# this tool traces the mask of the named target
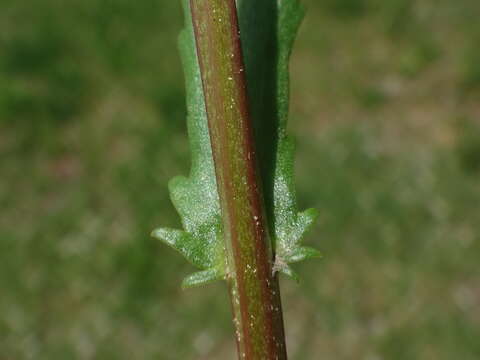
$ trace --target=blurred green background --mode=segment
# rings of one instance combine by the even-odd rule
[[[193,270],[182,257],[149,237],[149,232],[158,225],[178,226],[179,220],[168,198],[167,183],[172,176],[189,173],[189,152],[186,134],[183,78],[175,41],[183,23],[179,1],[151,0],[2,0],[0,4],[0,360],[112,359],[221,360],[236,359],[227,291],[222,283],[182,292],[179,282]],[[299,141],[296,170],[301,208],[316,206],[322,217],[307,241],[324,252],[326,258],[297,266],[303,280],[299,286],[286,279],[282,283],[289,352],[292,359],[365,360],[479,360],[480,356],[480,6],[479,0],[304,0],[309,10],[300,33],[292,62],[292,110],[290,128]]]

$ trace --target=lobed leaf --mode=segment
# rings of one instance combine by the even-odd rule
[[[317,217],[317,210],[311,209],[299,213],[296,198],[294,179],[294,142],[286,132],[289,108],[289,80],[288,63],[297,31],[305,13],[297,0],[266,1],[248,0],[237,0],[242,44],[252,116],[254,121],[256,142],[268,221],[276,255],[274,271],[279,271],[293,278],[299,279],[289,264],[320,256],[319,251],[300,245],[301,241]],[[176,177],[171,180],[169,186],[172,201],[182,220],[183,230],[161,228],[154,231],[152,235],[178,251],[201,271],[188,276],[183,282],[182,287],[195,286],[225,278],[226,264],[221,214],[202,86],[197,56],[192,22],[188,0],[183,0],[186,25],[180,36],[179,47],[185,74],[188,115],[187,122],[192,162],[189,177]]]

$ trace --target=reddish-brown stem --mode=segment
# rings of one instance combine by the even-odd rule
[[[246,83],[235,0],[190,0],[198,56],[200,67],[218,188],[221,206],[227,255],[227,277],[231,296],[236,336],[240,359],[255,360],[287,360],[280,295],[277,276],[273,275],[272,267],[274,258],[266,221],[256,157],[252,123],[249,111]]]

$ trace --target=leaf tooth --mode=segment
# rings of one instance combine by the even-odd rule
[[[221,269],[217,268],[212,268],[210,269],[193,273],[185,278],[182,283],[182,289],[186,289],[203,285],[210,283],[214,281],[221,280],[225,278],[225,274]]]
[[[318,218],[319,216],[319,211],[314,208],[310,208],[298,214],[299,223],[300,222],[304,224],[305,224],[306,229],[308,230]]]
[[[287,263],[287,264],[299,262],[308,259],[314,258],[318,258],[322,257],[322,254],[317,250],[313,248],[309,247],[296,247],[291,251],[283,256],[283,261]]]
[[[171,179],[168,184],[169,191],[173,199],[177,200],[183,197],[185,197],[185,193],[188,192],[190,186],[188,177],[179,175],[181,176],[176,176]]]
[[[277,255],[275,261],[273,269],[274,273],[279,272],[284,274],[291,278],[298,283],[300,282],[300,277],[292,268],[289,264],[302,261],[307,259],[314,258],[318,258],[322,257],[321,253],[317,250],[309,247],[297,247],[292,251],[285,255],[281,256]]]
[[[299,213],[297,217],[297,235],[294,241],[297,245],[300,241],[312,227],[318,218],[319,214],[318,210],[314,208],[311,208]]]
[[[151,235],[156,238],[162,241],[171,247],[175,250],[179,252],[189,261],[194,265],[200,268],[205,268],[209,265],[198,252],[198,248],[197,239],[189,233],[182,230],[173,229],[167,228],[160,228],[153,231]]]
[[[181,230],[172,229],[168,228],[159,228],[152,231],[151,236],[157,239],[162,241],[168,245],[178,250],[179,245],[178,247],[179,240],[183,237],[185,237],[189,235],[185,232]]]
[[[300,281],[300,277],[297,272],[292,269],[288,264],[284,264],[277,270],[280,272],[294,280],[295,282],[299,283]]]

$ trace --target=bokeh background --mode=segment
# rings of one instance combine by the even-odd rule
[[[0,0],[0,360],[126,359],[199,360],[236,359],[227,291],[222,283],[182,292],[180,280],[194,269],[179,255],[149,237],[149,232],[158,225],[178,226],[179,220],[168,198],[167,181],[175,175],[189,173],[189,152],[186,134],[183,77],[175,42],[183,22],[179,1],[167,0]],[[300,205],[319,208],[322,217],[307,241],[324,252],[324,259],[299,265],[301,285],[282,279],[289,352],[295,360],[428,360],[480,360],[480,2],[476,0],[304,0],[309,12],[300,32],[292,62],[292,106],[290,128],[298,140],[297,179]]]

